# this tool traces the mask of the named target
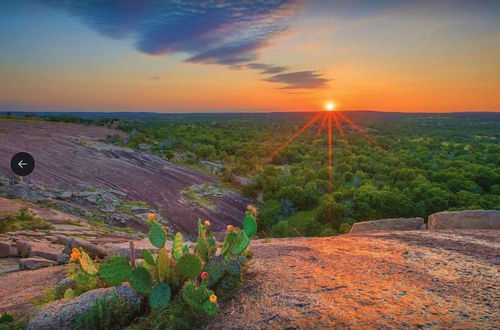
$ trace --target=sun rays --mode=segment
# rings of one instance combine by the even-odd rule
[[[333,111],[335,107],[334,102],[330,102],[325,105],[325,111],[320,112],[317,114],[295,133],[270,154],[269,161],[272,161],[282,150],[286,148],[303,133],[314,124],[319,124],[315,135],[319,137],[323,130],[327,130],[327,140],[328,156],[327,160],[328,164],[328,191],[331,195],[333,188],[333,139],[334,125],[343,140],[348,140],[343,127],[345,124],[354,131],[360,134],[372,144],[383,149],[378,142],[367,133],[366,130],[356,124],[342,113],[338,111]]]

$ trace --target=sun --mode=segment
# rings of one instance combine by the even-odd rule
[[[325,110],[330,112],[334,110],[336,106],[334,102],[330,101],[329,101],[327,102],[326,102],[324,106]]]

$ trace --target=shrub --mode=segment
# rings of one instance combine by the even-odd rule
[[[131,308],[125,300],[124,298],[119,297],[114,293],[113,293],[95,301],[88,310],[78,315],[75,321],[74,328],[76,330],[97,329],[95,330],[117,329],[121,329],[124,325],[128,324],[135,315],[136,310],[131,310]],[[123,317],[127,315],[130,317]]]
[[[21,230],[46,230],[54,228],[49,224],[42,219],[38,217],[31,211],[26,207],[21,207],[18,212],[5,217],[2,219],[0,219],[0,233],[3,233]]]

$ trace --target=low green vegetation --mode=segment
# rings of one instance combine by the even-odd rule
[[[243,220],[243,229],[228,226],[225,238],[220,247],[220,254],[217,255],[218,245],[215,239],[215,234],[209,230],[210,223],[198,221],[198,234],[195,247],[191,248],[185,244],[182,233],[175,234],[172,238],[172,246],[169,252],[166,247],[167,231],[155,218],[154,214],[149,214],[149,241],[157,250],[142,249],[142,259],[131,261],[125,257],[115,255],[101,262],[93,261],[83,249],[73,249],[70,260],[76,264],[70,265],[68,274],[70,281],[65,285],[56,287],[47,296],[47,301],[64,298],[74,298],[85,292],[102,287],[115,286],[128,282],[131,286],[143,299],[144,305],[137,311],[122,311],[123,305],[118,298],[95,302],[90,309],[81,314],[78,318],[76,324],[77,329],[119,328],[132,323],[129,328],[136,329],[194,328],[204,317],[215,315],[218,311],[218,299],[227,295],[240,285],[251,254],[248,248],[251,238],[257,232],[256,209],[250,205]]]
[[[21,207],[18,212],[0,218],[0,233],[12,232],[22,230],[46,230],[51,229],[54,227],[42,219],[38,217],[31,211],[26,207]]]
[[[339,123],[342,131],[333,126],[333,175],[329,183],[328,142],[325,132],[318,134],[319,124],[314,124],[285,148],[271,158],[274,151],[298,131],[315,114],[305,113],[178,115],[159,114],[141,115],[126,115],[113,119],[85,120],[89,123],[107,126],[113,125],[130,134],[125,140],[117,136],[109,137],[109,142],[139,150],[145,150],[174,162],[198,167],[208,163],[218,170],[213,173],[227,184],[235,182],[235,176],[252,179],[240,189],[245,195],[260,201],[258,207],[261,213],[259,233],[273,236],[313,236],[330,235],[345,232],[354,222],[393,217],[427,217],[433,213],[448,210],[479,209],[500,209],[500,115],[492,113],[418,114],[363,112],[343,112],[361,128],[361,132],[344,122]],[[65,117],[49,117],[57,121],[74,121],[78,119]]]

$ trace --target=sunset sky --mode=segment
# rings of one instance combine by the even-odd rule
[[[327,101],[334,101],[340,110],[368,110],[422,112],[473,111],[500,111],[500,0],[365,0],[298,1],[276,0],[232,1],[212,0],[200,1],[162,0],[0,0],[0,110],[39,111],[153,111],[158,112],[311,111],[320,110]]]

